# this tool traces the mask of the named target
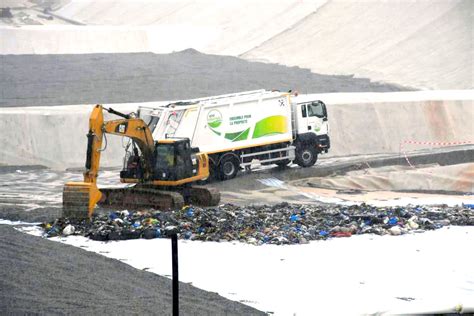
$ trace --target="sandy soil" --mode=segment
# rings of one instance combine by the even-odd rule
[[[367,79],[355,79],[350,76],[339,76],[319,75],[302,68],[252,62],[232,57],[202,54],[194,50],[187,50],[181,52],[161,55],[149,53],[121,54],[53,55],[0,55],[0,88],[1,94],[0,107],[21,106],[38,106],[76,104],[115,103],[136,102],[192,98],[257,89],[278,89],[285,91],[292,89],[302,92],[381,92],[407,90],[397,86],[374,83]]]

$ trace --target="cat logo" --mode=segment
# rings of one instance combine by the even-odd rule
[[[118,132],[121,133],[125,133],[126,129],[126,124],[120,124],[118,127]]]

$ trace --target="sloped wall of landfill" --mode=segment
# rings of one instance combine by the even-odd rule
[[[416,169],[409,166],[390,166],[390,167],[352,171],[340,176],[330,177],[319,177],[311,179],[311,187],[333,188],[340,190],[354,190],[361,189],[375,191],[375,190],[396,191],[404,190],[425,191],[439,191],[474,192],[474,163],[464,163],[454,165],[442,166],[435,164],[422,168],[419,165]]]
[[[64,25],[5,27],[0,26],[0,35],[3,41],[0,47],[0,54],[64,54],[73,53],[77,54],[111,52],[144,52],[167,53],[192,48],[207,53],[237,56],[259,45],[263,42],[287,29],[319,7],[325,0],[302,2],[295,0],[280,0],[277,6],[265,1],[239,0],[223,2],[219,0],[203,1],[184,0],[176,1],[126,1],[122,0],[100,1],[86,1],[80,0],[67,3],[54,14],[85,25],[80,26]]]
[[[67,26],[24,26],[20,28],[0,25],[0,36],[1,40],[0,49],[0,54],[4,55],[13,54],[81,54],[98,52],[103,53],[116,53],[150,51],[147,34],[143,29],[127,29]]]
[[[472,49],[473,39],[474,2],[467,0],[454,0],[452,1],[329,1],[314,13],[280,34],[270,39],[258,47],[240,56],[246,59],[281,63],[286,65],[310,68],[313,72],[331,74],[353,74],[375,80],[396,83],[421,89],[468,89],[474,86],[472,75],[473,71]]]
[[[327,103],[328,109],[332,145],[330,156],[340,156],[379,153],[399,153],[400,143],[405,140],[439,142],[474,141],[474,125],[472,121],[474,114],[473,100],[470,94],[456,91],[450,93],[432,92],[359,93],[318,94],[310,97],[321,99]],[[92,106],[61,106],[57,107],[12,108],[0,109],[0,122],[4,131],[0,135],[0,165],[42,165],[56,169],[62,169],[83,166],[85,162],[87,123]],[[119,137],[109,135],[107,150],[103,153],[102,166],[121,166],[124,153],[123,145],[126,143]],[[135,111],[139,104],[121,104],[113,107],[125,112]],[[421,149],[414,145],[407,150]]]
[[[474,2],[470,0],[432,1],[363,1],[321,0],[307,1],[283,0],[272,6],[268,1],[190,1],[147,1],[133,2],[120,0],[106,1],[69,1],[55,14],[87,25],[11,26],[0,26],[0,54],[77,54],[110,52],[144,52],[167,53],[193,48],[205,53],[236,56],[246,59],[308,68],[317,73],[351,75],[421,89],[471,89],[474,85],[472,77],[473,69],[472,51],[473,41]]]
[[[381,153],[397,153],[404,150],[409,151],[432,147],[428,144],[401,144],[405,141],[440,143],[474,141],[474,125],[472,121],[474,114],[474,101],[466,95],[465,99],[448,99],[437,98],[422,100],[390,101],[390,96],[415,94],[417,93],[387,93],[385,100],[369,100],[358,102],[353,99],[331,101],[327,96],[328,112],[330,124],[330,133],[332,144],[331,155],[338,156]]]
[[[83,167],[85,163],[87,142],[86,137],[88,130],[88,121],[92,106],[61,106],[59,107],[45,107],[0,109],[1,116],[0,122],[5,132],[0,133],[0,165],[41,165],[51,168],[61,170],[77,167]],[[127,142],[110,134],[107,138],[107,149],[102,153],[101,166],[121,166],[124,153],[123,145]],[[114,108],[127,112],[135,110],[136,106],[125,106],[115,106]],[[106,114],[105,119],[114,119],[110,115]]]

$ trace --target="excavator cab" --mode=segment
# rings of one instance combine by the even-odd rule
[[[155,153],[156,156],[154,170],[154,180],[164,180],[175,181],[188,178],[195,176],[199,168],[196,157],[192,152],[189,139],[182,139],[172,140],[167,139],[156,142]]]
[[[156,141],[154,148],[151,181],[167,181],[172,186],[175,182],[189,179],[202,173],[207,171],[201,169],[199,156],[195,155],[200,151],[196,148],[191,148],[189,138],[182,138],[178,139],[167,139]],[[128,159],[124,169],[120,174],[122,182],[135,182],[143,178],[143,167],[142,158],[138,152],[138,150],[134,145],[133,153]]]

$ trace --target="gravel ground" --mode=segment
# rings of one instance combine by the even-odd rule
[[[291,89],[304,93],[331,92],[381,92],[407,90],[409,89],[392,85],[375,83],[367,79],[354,78],[350,76],[335,76],[315,74],[306,69],[254,62],[250,62],[234,57],[203,54],[191,49],[169,54],[136,53],[112,54],[63,55],[0,55],[0,107],[61,105],[72,104],[139,102],[190,98],[257,89],[277,89],[284,91]]]
[[[104,315],[130,314],[145,315],[171,315],[172,307],[171,280],[149,272],[138,270],[124,263],[78,248],[17,232],[12,226],[0,225],[0,295],[0,313],[4,315],[19,314],[36,314],[59,315],[65,314]],[[185,315],[263,315],[265,314],[245,305],[225,299],[216,293],[203,291],[188,284],[180,283],[180,314]]]

